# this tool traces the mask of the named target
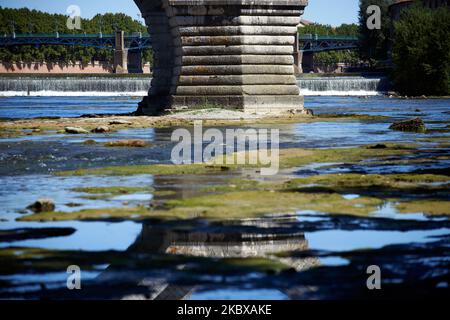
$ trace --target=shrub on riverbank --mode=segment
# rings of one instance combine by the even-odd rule
[[[394,84],[397,91],[404,95],[412,96],[427,95],[450,95],[450,9],[446,7],[434,10],[426,9],[422,7],[414,7],[402,13],[401,19],[395,25],[395,41],[392,55],[394,63],[396,67],[393,76]]]

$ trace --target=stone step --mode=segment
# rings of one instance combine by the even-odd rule
[[[279,36],[286,35],[292,36],[297,30],[297,26],[213,26],[205,27],[192,26],[188,27],[183,27],[177,28],[181,36],[222,36],[245,35],[275,35]]]
[[[172,81],[172,85],[181,85],[185,86],[200,85],[249,85],[258,84],[256,85],[265,84],[271,84],[278,85],[276,84],[289,85],[296,85],[297,80],[294,75],[283,75],[269,74],[264,76],[258,75],[230,75],[218,76],[214,75],[210,76],[183,76],[177,77]]]
[[[220,55],[216,56],[182,56],[177,57],[176,64],[181,65],[189,66],[194,65],[223,65],[250,64],[261,64],[290,65],[294,64],[294,59],[292,55],[228,55],[226,56]]]
[[[179,26],[224,26],[256,25],[260,26],[262,25],[285,26],[283,25],[292,26],[297,26],[300,22],[300,16],[261,16],[225,16],[222,15],[218,16],[176,16],[170,18],[169,23],[172,27]]]
[[[230,75],[253,74],[258,74],[262,75],[271,74],[281,74],[294,75],[294,66],[278,65],[219,65],[217,66],[182,66],[181,69],[180,75]]]
[[[200,95],[299,95],[299,87],[296,85],[233,85],[190,86],[179,85],[176,90],[176,95],[183,95],[187,96],[191,95],[195,96]]]
[[[232,45],[293,45],[295,42],[295,36],[276,36],[254,35],[251,36],[245,35],[241,36],[199,36],[195,37],[183,36],[179,39],[181,41],[181,45],[186,46],[200,46],[223,45],[229,46]]]
[[[205,56],[218,55],[234,55],[245,54],[268,55],[288,55],[293,54],[294,50],[293,46],[291,45],[286,46],[282,45],[265,45],[267,46],[259,45],[219,45],[215,46],[180,46],[175,48],[175,54],[178,56],[200,56],[207,55]]]

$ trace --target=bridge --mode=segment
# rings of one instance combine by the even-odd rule
[[[124,33],[118,37],[117,34],[61,34],[57,33],[51,34],[19,34],[5,35],[0,38],[0,47],[10,46],[27,45],[41,46],[46,45],[58,45],[88,47],[115,50],[115,68],[116,72],[123,73],[130,71],[140,73],[142,68],[140,67],[142,50],[152,47],[152,40],[150,35],[146,33],[135,32],[133,33]],[[323,36],[315,34],[305,34],[303,35],[297,34],[296,47],[294,51],[294,62],[297,67],[299,72],[312,70],[314,62],[314,53],[329,51],[348,50],[354,50],[358,48],[358,38],[351,36]],[[123,54],[127,55],[127,61],[123,60]],[[123,42],[123,48],[120,46]]]
[[[304,35],[299,35],[298,42],[299,40],[299,48],[303,53],[314,52],[332,51],[345,50],[353,50],[358,49],[358,37],[352,36],[336,36],[332,35],[320,36],[316,34],[306,34]]]
[[[5,35],[0,38],[0,47],[24,45],[32,45],[36,46],[49,45],[62,45],[69,46],[92,47],[102,49],[114,49],[116,45],[116,34],[71,34],[47,33],[45,34],[19,34]],[[351,36],[322,36],[310,34],[299,35],[298,39],[299,43],[299,50],[303,52],[315,52],[345,50],[353,50],[358,48],[358,38]],[[152,44],[150,35],[146,33],[134,32],[134,33],[124,33],[125,48],[130,51],[135,50],[141,50],[151,48]]]
[[[114,69],[116,73],[142,73],[142,50],[153,47],[149,34],[145,34],[138,32],[125,34],[123,31],[119,31],[114,34],[61,34],[57,33],[51,34],[19,34],[5,35],[0,38],[0,47],[27,45],[33,45],[38,47],[46,45],[60,45],[67,46],[90,47],[114,50]]]
[[[116,45],[116,34],[63,34],[55,33],[53,34],[19,34],[5,35],[0,38],[0,46],[35,45],[35,46],[48,45],[61,45],[72,46],[93,47],[101,49],[114,49]],[[345,50],[353,50],[358,48],[358,38],[351,36],[322,36],[310,34],[305,34],[298,37],[300,51],[305,52],[315,52]],[[124,33],[125,48],[130,51],[135,50],[141,50],[152,47],[151,36],[147,34],[137,32],[133,33]]]
[[[314,54],[316,53],[330,51],[351,50],[355,50],[359,48],[358,37],[342,35],[328,35],[306,34],[301,35],[299,33],[296,38],[296,42],[294,50],[294,60],[297,73],[309,72],[314,70]]]
[[[116,45],[116,34],[63,34],[55,33],[53,34],[19,34],[5,35],[0,38],[0,46],[35,45],[33,46],[52,45],[80,46],[85,47],[93,47],[101,49],[115,49]],[[124,33],[124,47],[130,51],[135,50],[142,50],[147,48],[151,48],[151,39],[149,35],[138,32],[133,33]]]

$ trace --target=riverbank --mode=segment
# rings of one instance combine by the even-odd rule
[[[159,116],[138,116],[122,114],[124,115],[87,115],[79,117],[63,118],[65,117],[47,118],[19,119],[6,119],[0,120],[0,137],[7,137],[30,136],[50,134],[67,134],[66,128],[73,127],[80,129],[80,133],[89,133],[94,136],[99,133],[103,133],[114,132],[126,129],[175,127],[180,126],[191,126],[195,120],[201,120],[205,126],[240,126],[262,124],[286,124],[299,123],[337,121],[363,121],[389,119],[383,116],[356,114],[329,114],[315,115],[306,113],[300,114],[285,114],[277,115],[246,113],[241,111],[237,111],[220,109],[201,109],[199,110],[181,111]]]

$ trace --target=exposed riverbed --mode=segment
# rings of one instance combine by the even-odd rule
[[[224,122],[217,126],[221,131],[227,128],[275,128],[280,130],[280,146],[283,150],[281,172],[275,177],[261,178],[257,168],[211,170],[207,168],[187,169],[186,174],[163,167],[152,167],[170,163],[170,154],[174,143],[169,140],[173,129],[189,125],[175,121],[157,125],[145,122],[121,126],[109,133],[69,135],[58,131],[58,119],[54,119],[36,132],[25,121],[15,129],[28,131],[3,136],[0,140],[0,253],[3,265],[0,269],[0,298],[22,297],[27,298],[100,298],[285,299],[429,296],[449,297],[450,184],[450,101],[442,99],[430,100],[400,100],[377,96],[368,98],[348,97],[306,97],[306,107],[314,110],[316,117],[305,120]],[[37,117],[78,117],[84,114],[116,114],[132,112],[140,98],[108,97],[9,97],[0,99],[0,127],[12,129],[12,119],[29,119]],[[392,121],[421,117],[428,128],[427,133],[408,133],[389,130]],[[65,289],[68,264],[79,265],[85,273],[82,292],[69,292]],[[374,263],[383,269],[383,291],[368,292],[366,268]],[[25,208],[40,197],[54,199],[57,213],[34,215]],[[148,142],[144,148],[106,147],[106,142],[137,138]],[[47,229],[40,237],[28,231],[42,228],[65,228],[66,236]],[[120,165],[121,170],[109,172],[88,170]]]

